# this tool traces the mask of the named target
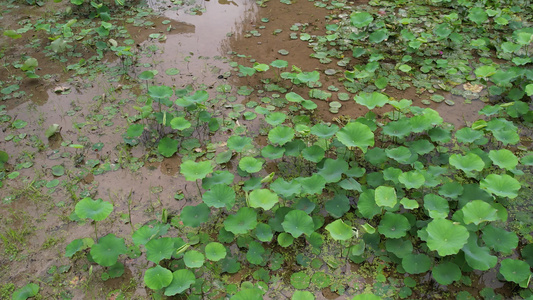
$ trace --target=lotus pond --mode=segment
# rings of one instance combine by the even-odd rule
[[[0,299],[533,299],[532,273],[533,261],[533,101],[533,5],[529,0],[503,1],[434,0],[424,1],[266,0],[156,1],[142,2],[73,0],[69,1],[14,0],[0,2],[1,57],[0,90]]]

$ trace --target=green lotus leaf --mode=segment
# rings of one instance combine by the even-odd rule
[[[293,139],[295,133],[294,129],[291,128],[287,126],[280,125],[276,127],[269,131],[268,136],[269,141],[278,145],[282,146]]]
[[[181,163],[180,169],[180,173],[184,175],[187,181],[194,181],[205,178],[209,174],[213,172],[213,167],[210,161],[206,161],[196,162],[191,160],[187,160]]]
[[[479,25],[487,21],[488,19],[488,15],[484,8],[478,7],[474,7],[469,10],[468,18],[472,21]]]
[[[412,253],[413,251],[413,246],[410,240],[400,239],[387,239],[385,243],[386,249],[387,251],[392,253],[397,256],[397,257],[402,258]]]
[[[294,102],[299,103],[306,99],[303,98],[303,97],[298,94],[294,92],[290,92],[286,94],[285,97],[289,102]]]
[[[262,264],[264,260],[263,255],[266,251],[265,250],[261,244],[255,241],[253,241],[249,243],[248,248],[249,248],[246,254],[247,261],[251,263],[251,264],[258,265]]]
[[[294,195],[300,194],[301,190],[301,186],[300,183],[295,180],[287,181],[286,182],[283,178],[279,177],[270,185],[270,188],[276,193],[281,196],[286,198],[290,197]]]
[[[431,218],[435,219],[440,218],[445,218],[448,216],[449,210],[449,206],[447,200],[437,195],[433,194],[428,194],[424,196],[424,208],[428,210],[428,214]]]
[[[297,74],[296,78],[299,80],[304,83],[315,82],[319,81],[320,78],[320,74],[317,70],[310,72],[302,72]]]
[[[283,232],[279,234],[277,238],[277,241],[280,246],[284,248],[288,247],[293,244],[294,240],[294,237],[290,234]]]
[[[333,199],[326,202],[325,204],[325,208],[328,213],[333,217],[337,219],[342,217],[346,212],[348,212],[351,206],[349,200],[345,195],[337,194]]]
[[[350,21],[351,25],[357,27],[357,28],[361,28],[369,25],[374,19],[368,12],[352,12],[350,15]]]
[[[51,124],[45,131],[45,137],[48,139],[58,132],[61,128],[59,124]],[[1,162],[1,158],[0,160]],[[128,129],[129,131],[129,128]]]
[[[283,147],[285,148],[285,155],[287,156],[298,157],[301,155],[301,151],[307,147],[307,146],[301,139],[297,139],[286,143]]]
[[[417,154],[412,152],[409,148],[402,146],[398,146],[400,147],[390,148],[386,149],[385,152],[388,157],[393,159],[402,164],[410,164],[414,162],[418,158]]]
[[[268,189],[257,189],[252,191],[249,195],[249,203],[250,207],[257,208],[262,208],[265,210],[270,210],[273,206],[279,202],[279,198],[278,198],[277,194]]]
[[[362,294],[360,294],[355,296],[350,300],[382,300],[382,298],[372,293],[364,293]]]
[[[436,266],[432,269],[432,273],[433,277],[439,284],[444,285],[448,285],[456,281],[460,280],[462,274],[460,269],[455,263],[449,262],[445,262]]]
[[[244,288],[231,297],[230,300],[263,300],[263,292],[261,289],[257,288]]]
[[[311,292],[307,291],[295,291],[292,296],[291,299],[292,300],[315,300],[315,297]]]
[[[420,155],[428,154],[429,153],[435,149],[435,146],[429,141],[425,139],[420,139],[418,140],[405,143],[411,150]]]
[[[434,27],[433,32],[434,34],[441,38],[445,38],[449,36],[452,32],[452,30],[448,24],[446,23],[442,23]]]
[[[518,239],[517,235],[513,232],[506,231],[506,230],[501,228],[495,227],[491,225],[488,225],[482,230],[483,234],[482,238],[486,245],[491,248],[503,254],[511,254],[514,249],[518,246]]]
[[[158,99],[166,99],[170,98],[173,94],[173,92],[172,88],[164,85],[160,86],[150,86],[148,89],[148,93],[150,97]]]
[[[465,171],[463,172],[482,171],[485,166],[485,164],[481,158],[477,155],[473,153],[469,152],[464,156],[457,154],[452,154],[449,159],[449,163],[456,168]]]
[[[198,268],[202,267],[205,261],[205,257],[201,252],[194,250],[190,250],[185,253],[183,257],[183,260],[185,264],[188,268]]]
[[[228,231],[234,234],[245,234],[249,231],[254,229],[257,225],[257,215],[256,211],[252,208],[246,207],[241,207],[236,214],[229,215],[224,221],[224,228]]]
[[[461,210],[463,214],[463,220],[465,224],[475,223],[473,224],[477,225],[483,222],[490,221],[495,221],[500,219],[497,214],[497,210],[490,204],[484,201],[480,200],[473,200],[465,205]]]
[[[339,131],[336,134],[337,139],[343,144],[348,147],[358,147],[365,153],[369,146],[374,146],[374,134],[370,128],[366,125],[358,122],[350,122]]]
[[[368,189],[363,192],[360,196],[357,205],[358,210],[364,218],[368,219],[372,219],[377,214],[381,213],[381,207],[376,204],[375,199],[375,191],[370,189]]]
[[[283,124],[285,121],[287,117],[287,116],[285,113],[281,112],[272,112],[267,115],[266,114],[265,120],[267,123],[273,126],[277,126]]]
[[[316,173],[315,172],[312,176],[308,177],[300,177],[299,176],[298,181],[301,186],[302,195],[303,194],[311,194],[309,195],[318,194],[322,194],[323,190],[324,189],[326,184],[326,180],[320,175]]]
[[[500,272],[507,281],[514,282],[520,284],[525,281],[529,279],[531,275],[530,266],[524,261],[507,258],[501,261]]]
[[[427,272],[431,266],[431,259],[427,255],[423,254],[409,254],[402,259],[402,266],[407,273],[412,274],[419,274]]]
[[[320,138],[328,139],[334,135],[339,129],[340,128],[336,125],[332,124],[333,125],[328,125],[323,123],[319,123],[311,127],[310,133],[315,135]]]
[[[243,65],[239,65],[238,68],[239,68],[239,72],[243,74],[243,76],[251,76],[255,74],[256,72],[256,70],[254,68],[242,66]],[[241,76],[240,74],[239,76]]]
[[[188,289],[196,282],[196,278],[193,272],[187,269],[181,269],[172,273],[172,280],[170,284],[166,288],[164,294],[167,296],[171,296],[182,293]]]
[[[384,94],[377,92],[369,93],[361,92],[356,96],[354,98],[355,102],[366,107],[371,110],[375,108],[376,107],[382,107],[386,104],[388,103],[389,97]]]
[[[364,156],[365,160],[375,166],[378,166],[386,162],[388,159],[387,155],[384,149],[377,147],[376,147],[367,151]]]
[[[518,197],[518,191],[521,187],[520,182],[512,177],[506,174],[500,175],[494,174],[490,174],[484,179],[480,183],[481,188],[497,196],[503,197],[514,198]]]
[[[404,208],[409,210],[411,209],[415,209],[419,207],[419,203],[415,200],[410,199],[403,197],[400,202]]]
[[[133,138],[141,136],[144,130],[144,125],[142,124],[131,124],[128,128],[126,134],[127,137],[129,138]]]
[[[465,259],[469,266],[476,270],[486,271],[492,268],[496,265],[497,261],[497,257],[490,254],[490,249],[487,247],[479,247],[477,241],[477,235],[471,235],[467,243],[462,249],[465,255]]]
[[[256,71],[261,72],[265,72],[269,70],[270,69],[269,65],[256,62],[255,62],[253,67]]]
[[[145,247],[146,249],[146,256],[148,261],[151,261],[157,264],[164,259],[170,259],[175,250],[174,244],[175,244],[173,239],[169,237],[163,237],[165,238],[153,239],[146,243]]]
[[[397,198],[396,191],[393,187],[384,186],[380,186],[375,189],[375,191],[374,198],[377,205],[381,207],[388,207],[392,208],[396,205],[398,200]]]
[[[264,242],[269,242],[273,239],[273,234],[271,226],[267,224],[262,223],[258,223],[254,231],[254,234],[259,241]]]
[[[343,173],[347,171],[349,167],[348,163],[342,159],[338,159],[334,160],[329,158],[326,158],[323,165],[317,173],[325,179],[327,183],[331,183],[340,181]]]
[[[261,171],[263,168],[263,161],[253,157],[247,156],[240,159],[239,164],[239,168],[244,171],[248,173],[255,173]]]
[[[352,238],[354,234],[353,231],[352,227],[343,222],[343,220],[339,219],[337,219],[331,223],[326,226],[325,228],[330,234],[333,239],[337,241],[344,241]]]
[[[187,129],[191,127],[191,123],[186,119],[183,117],[175,117],[170,121],[170,125],[172,129],[179,130],[181,131]]]
[[[143,226],[137,230],[132,234],[132,239],[133,243],[137,246],[144,245],[151,240],[165,234],[169,230],[170,225],[166,224],[156,223],[153,227],[146,225]]]
[[[495,165],[497,165],[501,168],[509,170],[514,170],[518,163],[518,160],[516,156],[509,150],[505,149],[501,149],[499,150],[492,150],[489,152],[489,156]]]
[[[314,223],[312,218],[305,212],[301,210],[292,210],[286,214],[284,220],[281,224],[285,232],[289,233],[295,238],[297,238],[303,234],[307,235],[307,236],[311,235],[314,230]]]
[[[220,208],[225,207],[230,210],[234,205],[235,203],[236,194],[233,188],[226,184],[216,184],[211,187],[211,189],[206,192],[202,195],[202,199],[205,204],[210,207]]]
[[[311,277],[304,272],[296,272],[291,275],[290,281],[294,288],[299,289],[307,289],[309,286]]]
[[[24,286],[14,291],[11,299],[14,300],[25,300],[31,297],[32,297],[36,296],[39,292],[39,288],[40,289],[38,285],[34,283],[29,283]]]
[[[484,65],[475,69],[474,74],[478,77],[486,78],[491,76],[495,74],[496,72],[496,68],[492,66]]]
[[[383,133],[389,136],[397,137],[398,138],[402,138],[409,135],[412,132],[411,125],[408,119],[404,118],[401,119],[397,121],[388,122],[384,127],[383,125]]]
[[[315,145],[312,146],[307,148],[305,148],[302,152],[302,157],[307,160],[316,163],[320,162],[324,157],[325,156],[325,152],[323,148],[319,146]]]
[[[205,252],[206,258],[212,261],[218,261],[226,257],[227,253],[227,251],[225,247],[220,243],[216,242],[211,242],[205,246]]]
[[[285,148],[281,147],[277,147],[270,144],[262,148],[261,153],[262,156],[271,160],[282,158],[286,150]]]
[[[145,271],[144,278],[144,282],[146,286],[153,290],[159,290],[170,285],[173,280],[173,275],[171,271],[158,265],[156,267],[150,268]]]
[[[389,31],[386,29],[380,29],[373,32],[369,35],[369,41],[373,43],[380,43],[385,40],[389,37]]]
[[[425,182],[425,178],[423,174],[416,170],[412,170],[412,171],[402,173],[398,178],[399,182],[405,185],[406,188],[411,189],[417,189],[421,187]]]
[[[174,155],[177,152],[178,148],[179,141],[168,137],[169,136],[166,136],[159,141],[158,146],[158,152],[162,155],[166,157],[170,157]]]
[[[238,152],[242,152],[246,146],[248,146],[252,144],[252,139],[248,137],[236,136],[230,136],[232,137],[228,138],[227,143],[228,148],[234,151]]]
[[[198,227],[202,224],[208,221],[210,213],[209,207],[205,203],[201,203],[195,206],[184,206],[180,215],[181,220],[185,226],[194,227]]]
[[[94,244],[91,248],[90,253],[95,262],[102,266],[107,266],[105,267],[113,266],[117,261],[119,254],[126,254],[128,251],[123,238],[118,238],[113,234],[109,234],[99,239],[98,244]]]
[[[482,138],[483,137],[483,133],[481,131],[475,130],[469,127],[464,127],[456,132],[455,135],[457,139],[458,142],[465,143],[472,143]]]
[[[235,177],[233,174],[226,170],[222,171],[218,170],[219,171],[216,171],[209,177],[202,179],[202,187],[205,189],[210,189],[217,185],[222,185],[231,186],[233,183]]]
[[[503,129],[501,130],[497,130],[493,131],[493,136],[504,145],[512,144],[513,145],[517,144],[519,142],[520,138],[518,134],[515,130],[509,129]]]
[[[82,239],[75,239],[70,243],[66,246],[65,253],[65,257],[69,257],[70,258],[79,251],[82,250],[86,249],[90,247],[94,244],[94,240],[91,238],[84,238]]]
[[[284,60],[275,60],[270,63],[271,66],[279,69],[284,68],[288,66],[288,62]]]
[[[434,251],[437,251],[440,256],[444,256],[457,254],[466,243],[470,235],[466,227],[458,224],[454,224],[453,222],[446,219],[433,219],[427,226],[426,231],[428,235],[426,240],[428,248]]]
[[[101,221],[107,218],[113,210],[113,205],[109,202],[101,200],[103,199],[92,200],[91,198],[87,197],[81,200],[76,204],[75,209],[75,213],[80,219],[84,219],[88,218],[95,221]]]
[[[139,74],[138,78],[142,80],[149,80],[153,79],[155,75],[153,71],[149,70],[145,71],[143,71],[143,72]]]
[[[455,182],[449,182],[442,185],[439,189],[439,194],[443,196],[451,198],[456,199],[462,194],[464,190],[463,186],[459,183],[454,181]]]
[[[208,92],[204,90],[198,90],[192,95],[191,95],[183,97],[186,101],[193,103],[202,103],[208,100],[209,96]]]
[[[378,228],[378,232],[384,235],[385,237],[395,239],[405,236],[407,232],[411,227],[410,223],[406,217],[400,214],[390,213],[391,212],[386,212],[379,224]]]

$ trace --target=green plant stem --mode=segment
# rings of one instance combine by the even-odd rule
[[[195,181],[200,197],[202,196],[202,193],[200,187],[198,183],[198,180]]]

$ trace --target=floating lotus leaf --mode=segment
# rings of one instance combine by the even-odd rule
[[[252,157],[247,156],[240,159],[239,164],[239,168],[244,171],[248,173],[255,173],[261,171],[263,168],[263,161],[253,157]]]
[[[205,203],[201,203],[195,206],[187,206],[183,207],[180,217],[183,223],[183,225],[191,227],[198,227],[202,224],[208,221],[210,212],[209,207]]]
[[[205,261],[205,257],[201,252],[194,250],[190,250],[185,253],[183,257],[183,260],[185,264],[188,268],[198,268],[202,267]]]
[[[286,181],[282,178],[280,177],[274,181],[270,186],[270,187],[273,191],[279,195],[286,198],[290,197],[294,195],[300,194],[301,190],[301,185],[296,180]]]
[[[205,178],[209,174],[213,172],[213,167],[210,161],[206,161],[196,162],[191,160],[187,160],[182,162],[181,166],[180,173],[184,175],[187,181],[194,181]]]
[[[521,187],[520,182],[512,177],[506,174],[500,175],[494,174],[490,174],[484,179],[480,183],[481,188],[497,196],[503,197],[514,198],[518,197],[518,191]]]
[[[225,184],[216,184],[209,190],[202,195],[203,202],[208,206],[218,208],[226,207],[227,209],[231,209],[235,203],[236,194],[233,188]]]
[[[513,232],[506,231],[506,230],[501,228],[495,227],[491,225],[488,225],[482,230],[483,234],[482,238],[486,245],[491,248],[503,254],[511,254],[514,249],[518,246],[518,239],[517,235]]]
[[[412,170],[412,171],[402,173],[398,178],[399,182],[405,185],[406,188],[411,189],[417,189],[421,187],[425,182],[425,178],[423,174],[416,170]]]
[[[337,194],[333,199],[326,202],[325,204],[325,208],[328,213],[333,217],[337,219],[343,216],[345,213],[349,211],[350,207],[350,203],[348,198],[344,195]]]
[[[284,123],[286,119],[287,115],[285,113],[281,112],[273,112],[266,115],[265,119],[267,123],[273,126],[276,126]]]
[[[495,165],[497,165],[501,168],[509,170],[514,170],[518,163],[518,160],[516,156],[509,150],[505,149],[501,149],[499,150],[492,150],[489,152],[489,156]]]
[[[507,281],[514,282],[518,284],[521,284],[529,279],[531,275],[530,266],[524,261],[507,258],[507,259],[502,260],[500,268],[500,272]]]
[[[294,237],[290,234],[283,232],[279,234],[277,238],[277,241],[280,246],[284,248],[288,247],[293,244],[294,240]]]
[[[463,214],[463,220],[465,224],[475,223],[473,224],[477,225],[483,222],[491,221],[495,221],[499,219],[497,214],[497,210],[490,204],[484,201],[480,200],[473,200],[465,205],[461,210]]]
[[[403,237],[411,227],[410,223],[406,217],[400,214],[398,214],[387,212],[383,217],[378,227],[378,232],[384,235],[385,237],[394,239]]]
[[[249,231],[254,229],[257,225],[257,215],[256,211],[252,208],[246,207],[241,207],[237,213],[228,216],[224,221],[224,228],[228,231],[234,234],[245,234]]]
[[[447,200],[437,195],[433,194],[428,194],[424,196],[424,208],[428,210],[428,214],[431,218],[435,219],[440,218],[445,218],[448,216],[449,210],[449,206]]]
[[[343,222],[343,220],[339,219],[337,219],[331,223],[326,226],[325,228],[330,234],[333,239],[337,241],[344,241],[349,239],[353,237],[354,233],[352,227]]]
[[[90,253],[95,262],[102,266],[107,266],[105,267],[113,266],[117,261],[119,254],[126,254],[128,250],[126,246],[123,238],[118,238],[113,234],[108,234],[100,239],[97,244],[94,244],[91,248]]]
[[[477,155],[473,153],[469,152],[464,156],[457,154],[452,154],[449,159],[449,163],[456,168],[465,171],[463,172],[482,171],[485,166],[485,164],[481,158]]]
[[[308,236],[314,231],[314,223],[312,218],[305,212],[301,210],[292,210],[286,214],[283,223],[282,221],[282,226],[285,231],[291,234],[295,239],[304,234]]]
[[[110,202],[104,201],[101,199],[93,200],[88,197],[81,199],[76,205],[75,208],[75,213],[80,219],[84,219],[88,218],[95,221],[101,221],[105,219],[113,210],[113,206]]]
[[[262,242],[269,242],[271,241],[273,237],[273,233],[270,225],[262,223],[258,223],[254,231],[254,233],[258,240]]]
[[[446,219],[435,219],[427,225],[426,231],[428,235],[427,238],[427,242],[428,248],[434,251],[437,251],[440,256],[444,256],[457,254],[466,243],[469,237],[469,233],[465,226],[453,223],[453,222]]]
[[[342,174],[348,170],[349,166],[346,161],[342,159],[337,159],[335,160],[328,158],[324,162],[323,167],[319,169],[317,173],[323,177],[326,181],[328,183],[338,182],[342,178]]]
[[[369,146],[374,146],[374,134],[370,128],[366,125],[358,122],[350,122],[339,131],[336,134],[337,139],[343,144],[348,147],[358,147],[365,153]]]
[[[248,146],[252,144],[252,139],[248,137],[236,136],[230,136],[232,137],[228,138],[227,143],[228,148],[234,151],[238,152],[242,152],[246,146]]]
[[[148,261],[151,261],[157,264],[164,259],[170,259],[175,250],[176,250],[174,246],[175,244],[173,239],[169,237],[163,237],[165,238],[154,239],[150,240],[145,246],[146,250],[146,256]]]
[[[226,257],[227,251],[225,247],[220,243],[216,242],[211,242],[205,246],[205,252],[206,258],[212,261],[218,261]]]
[[[170,157],[172,156],[177,152],[178,148],[179,141],[168,137],[167,135],[166,137],[165,137],[159,141],[158,146],[158,152],[162,155],[166,157]]]
[[[307,160],[316,163],[320,162],[324,157],[325,156],[325,152],[323,148],[319,146],[315,145],[312,146],[307,148],[305,148],[302,152],[302,157]]]
[[[465,254],[465,258],[469,266],[476,270],[486,271],[492,268],[496,265],[497,261],[497,257],[490,254],[490,249],[487,247],[479,247],[477,243],[477,235],[472,235],[462,249]]]
[[[369,93],[361,92],[356,96],[355,95],[354,99],[358,104],[366,106],[367,108],[371,110],[375,108],[376,107],[383,107],[384,105],[388,103],[389,97],[384,94],[377,92]]]
[[[267,189],[254,189],[249,195],[249,203],[250,207],[257,208],[262,208],[265,210],[270,210],[273,206],[279,202],[279,198],[278,198],[277,194]]]
[[[146,286],[153,290],[159,290],[170,285],[173,280],[173,275],[171,271],[158,265],[156,267],[150,268],[145,271],[144,278],[144,282]]]
[[[326,181],[322,176],[316,173],[309,177],[300,177],[299,176],[298,181],[301,186],[302,194],[322,194],[323,190],[324,189],[327,182]]]
[[[310,72],[302,72],[297,74],[296,78],[299,80],[304,83],[315,82],[319,81],[320,78],[320,74],[317,70]]]
[[[402,266],[407,273],[412,274],[419,274],[427,272],[431,266],[431,259],[427,255],[423,254],[409,254],[402,259]]]
[[[193,272],[187,269],[181,269],[172,273],[172,280],[170,284],[166,288],[164,294],[167,296],[171,296],[182,293],[188,289],[196,282],[196,278]]]
[[[350,15],[350,21],[351,25],[357,27],[357,28],[361,28],[369,25],[374,19],[368,12],[352,12]]]
[[[287,126],[286,126],[281,125],[274,128],[268,133],[268,137],[270,141],[270,142],[281,145],[282,146],[293,139],[295,134],[294,129],[291,128]]]
[[[336,125],[332,124],[333,125],[328,125],[323,123],[319,123],[319,124],[314,125],[311,129],[310,133],[315,135],[320,138],[328,139],[334,135],[339,129],[340,128]]]
[[[448,285],[456,281],[460,280],[462,274],[460,269],[455,263],[449,262],[445,262],[435,266],[432,270],[432,276],[439,284],[444,285]]]
[[[380,186],[376,188],[374,196],[375,198],[375,202],[378,206],[383,207],[388,207],[392,208],[396,205],[398,200],[396,194],[396,190],[392,187],[384,186]]]
[[[263,255],[266,251],[265,250],[261,244],[255,241],[252,241],[248,246],[248,250],[246,254],[246,257],[248,261],[252,264],[257,265],[262,264],[264,260]]]

